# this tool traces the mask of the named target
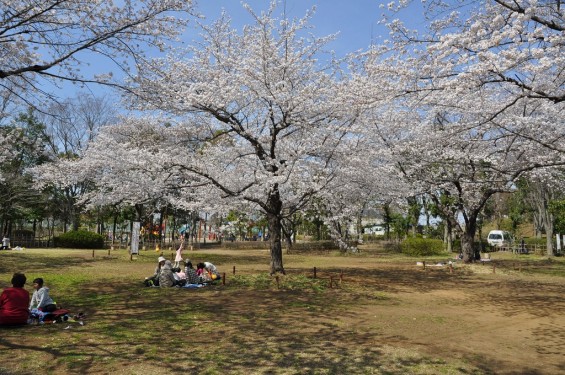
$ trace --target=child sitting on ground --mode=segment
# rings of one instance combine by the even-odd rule
[[[37,278],[33,280],[33,287],[35,291],[32,296],[30,303],[29,308],[32,318],[37,318],[39,322],[43,322],[46,315],[58,309],[53,299],[49,295],[49,288],[44,286],[44,280],[41,278]]]
[[[205,283],[221,279],[221,277],[215,265],[209,262],[203,262],[197,264],[197,274],[200,278],[200,282]]]

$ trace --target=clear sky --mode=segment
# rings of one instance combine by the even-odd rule
[[[276,15],[281,17],[284,11],[289,19],[302,18],[310,8],[315,7],[315,12],[310,21],[311,33],[318,37],[339,33],[335,41],[328,45],[328,48],[334,50],[339,58],[351,52],[367,49],[373,42],[377,44],[388,36],[388,30],[379,23],[388,1],[378,0],[280,0]],[[206,18],[205,23],[214,21],[219,18],[223,9],[232,19],[232,27],[240,30],[245,25],[255,22],[239,0],[196,0],[197,11]],[[408,22],[410,27],[417,28],[423,26],[423,17],[419,7],[412,7],[400,15],[403,20]],[[99,69],[108,71],[109,67],[106,60],[100,60],[95,56],[90,56],[90,66],[81,67],[91,72],[102,73]],[[244,3],[248,3],[255,12],[260,13],[267,10],[270,4],[270,0],[248,0]],[[198,31],[195,22],[191,22],[183,37],[184,42],[189,44],[198,37]],[[96,95],[112,95],[109,88],[102,86],[91,85],[90,90]],[[73,96],[79,87],[68,84],[63,84],[64,96]],[[114,71],[116,77],[123,75],[118,71]],[[385,4],[385,8],[380,8],[381,4]]]
[[[370,45],[372,40],[382,36],[386,36],[387,32],[383,26],[378,23],[383,10],[379,8],[380,4],[386,2],[379,0],[279,0],[280,4],[276,10],[281,13],[285,10],[288,18],[302,18],[308,10],[315,6],[315,14],[311,20],[312,32],[316,36],[321,37],[339,32],[337,39],[331,46],[340,56],[359,49],[365,49]],[[243,7],[241,0],[198,0],[197,9],[209,20],[214,20],[219,17],[223,8],[231,16],[234,27],[241,28],[242,25],[254,22]],[[246,1],[253,10],[257,12],[268,9],[271,0],[250,0]]]

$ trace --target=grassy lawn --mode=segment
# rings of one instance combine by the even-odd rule
[[[57,303],[75,314],[83,311],[87,316],[82,325],[74,320],[63,323],[0,330],[0,374],[85,374],[168,374],[179,371],[191,374],[508,374],[520,373],[552,374],[565,367],[562,352],[565,342],[562,316],[565,269],[563,258],[547,259],[530,255],[494,254],[490,264],[469,266],[458,264],[452,269],[435,265],[449,257],[416,259],[370,251],[354,255],[331,253],[313,255],[295,254],[283,256],[288,275],[276,279],[268,276],[269,254],[262,250],[206,250],[186,254],[195,262],[209,260],[226,274],[226,282],[194,290],[177,288],[163,289],[142,287],[143,278],[152,274],[158,253],[146,250],[132,260],[125,250],[105,251],[71,250],[29,250],[0,252],[0,287],[7,287],[13,271],[23,271],[28,279],[27,289],[31,291],[31,279],[42,276]],[[416,266],[417,261],[426,260],[427,268]]]

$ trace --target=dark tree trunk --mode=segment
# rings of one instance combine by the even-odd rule
[[[277,273],[285,274],[282,258],[282,203],[277,185],[275,185],[269,197],[266,205],[267,211],[266,213],[269,224],[269,230],[271,242],[271,275],[275,275]]]
[[[117,231],[117,220],[118,216],[117,211],[114,215],[113,222],[112,239],[112,245],[113,247],[114,243]]]
[[[468,216],[464,214],[465,220],[465,225],[463,233],[461,235],[461,241],[463,256],[463,261],[466,263],[470,263],[480,259],[480,254],[476,254],[474,245],[475,237],[477,229],[477,211],[472,211]]]

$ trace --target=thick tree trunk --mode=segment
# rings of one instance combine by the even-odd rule
[[[465,231],[462,233],[461,238],[463,257],[463,261],[466,263],[470,263],[480,259],[480,253],[477,254],[475,251],[474,243],[476,231],[476,216],[472,214],[466,222]]]
[[[114,245],[115,241],[115,239],[117,231],[117,219],[118,215],[116,212],[114,215],[113,221],[112,238],[112,246]]]
[[[275,185],[272,190],[266,205],[267,209],[266,212],[269,225],[269,230],[271,242],[271,275],[275,275],[277,273],[285,274],[282,258],[282,203],[277,185]]]
[[[547,256],[550,257],[554,256],[553,246],[554,226],[554,217],[549,208],[549,203],[554,197],[553,191],[544,185],[539,184],[537,188],[537,195],[535,201],[539,222],[544,230],[545,228],[546,240],[547,252]]]
[[[468,233],[464,233],[461,237],[461,242],[463,257],[463,261],[466,263],[470,263],[475,261],[474,246],[473,247],[474,241],[474,240],[473,236],[469,238],[469,234]]]
[[[271,243],[271,269],[270,274],[273,275],[279,273],[285,274],[282,258],[282,234],[281,236],[282,228],[280,215],[275,214],[271,213],[267,213],[269,224],[269,228]]]

